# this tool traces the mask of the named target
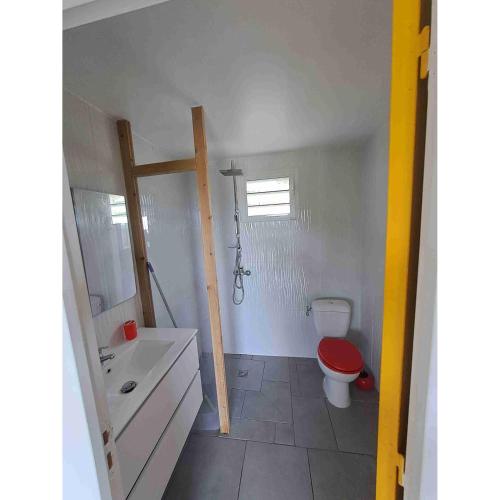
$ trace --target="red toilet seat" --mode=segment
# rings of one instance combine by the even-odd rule
[[[348,374],[352,374],[360,372],[364,365],[362,357],[359,351],[353,344],[346,340],[341,338],[334,338],[326,337],[321,340],[318,347],[318,356],[325,366],[337,372]]]

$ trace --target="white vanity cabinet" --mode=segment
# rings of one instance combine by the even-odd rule
[[[200,375],[198,371],[196,376],[154,450],[145,468],[134,487],[127,500],[161,500],[161,499],[195,419],[202,400],[202,392]]]
[[[129,500],[160,500],[202,402],[202,395],[198,353],[196,338],[193,337],[174,363],[145,400],[130,421],[118,435],[116,442],[117,452],[125,494]]]

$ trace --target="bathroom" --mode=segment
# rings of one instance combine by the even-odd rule
[[[126,356],[165,361],[164,371],[154,379],[152,365],[125,391],[97,404],[106,453],[110,498],[150,499],[373,498],[378,487],[377,453],[386,259],[391,72],[392,2],[312,2],[314,7],[295,2],[170,1],[95,21],[74,22],[64,32],[63,82],[64,219],[68,259],[79,303],[93,314],[83,341],[95,390],[104,396],[127,379]],[[92,211],[98,196],[115,199],[112,225],[121,228],[122,257],[109,280],[106,273],[116,256],[105,244]],[[161,410],[169,413],[154,437],[143,439],[140,429],[153,428]],[[117,297],[91,291],[93,280],[121,290]],[[157,395],[175,369],[179,379],[165,390],[165,403]],[[206,136],[206,163],[196,141]],[[129,396],[135,400],[115,408],[114,402]],[[129,341],[123,324],[133,322]],[[150,440],[148,451],[137,443]],[[202,167],[209,182],[200,181]]]

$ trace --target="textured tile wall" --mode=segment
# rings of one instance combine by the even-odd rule
[[[115,194],[125,194],[125,189],[115,120],[95,107],[68,92],[63,93],[63,148],[67,167],[70,186]],[[134,297],[95,317],[94,321],[99,345],[115,345],[122,342],[121,325],[130,318],[136,320],[140,326],[143,322],[140,297],[138,293]],[[137,162],[159,161],[161,154],[148,143],[139,137],[134,136]]]
[[[234,250],[226,248],[234,241],[232,180],[219,174],[218,168],[229,168],[229,161],[211,165],[211,190],[215,227],[217,263],[225,348],[229,352],[290,356],[313,356],[319,339],[315,335],[312,318],[305,315],[306,306],[315,298],[327,296],[344,297],[352,301],[353,307],[352,329],[359,331],[361,324],[362,216],[360,153],[356,147],[318,148],[235,159],[237,168],[241,168],[246,176],[277,176],[289,174],[295,178],[296,200],[296,219],[284,221],[250,222],[242,224],[243,265],[253,273],[245,281],[246,296],[242,306],[235,306],[231,303]],[[240,193],[244,188],[244,178],[239,183]]]

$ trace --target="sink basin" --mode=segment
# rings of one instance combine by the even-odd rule
[[[105,378],[105,383],[107,392],[114,392],[115,388],[128,380],[134,380],[139,383],[151,370],[173,344],[174,342],[151,340],[139,340],[124,351],[106,371]]]
[[[121,404],[126,402],[127,398],[130,399],[132,392],[124,394],[120,390],[126,382],[133,381],[139,386],[142,380],[146,377],[174,343],[174,342],[154,340],[140,340],[128,346],[120,355],[115,357],[114,362],[106,368],[104,376],[105,386],[111,413],[113,414]]]
[[[167,372],[195,334],[197,330],[185,329],[140,328],[136,339],[111,350],[115,353],[115,358],[105,363],[103,367],[104,382],[110,414],[116,437],[122,431],[138,409]],[[130,392],[124,393],[120,390],[126,383],[131,381],[135,382],[135,386]]]

